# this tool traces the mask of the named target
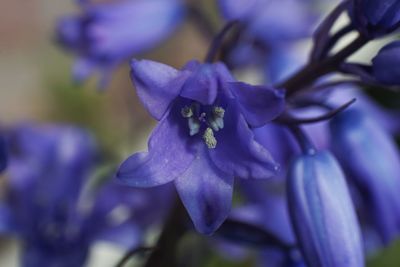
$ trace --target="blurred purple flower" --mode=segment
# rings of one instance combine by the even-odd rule
[[[395,41],[383,47],[373,59],[372,62],[372,72],[375,79],[380,83],[391,86],[396,85],[394,86],[399,86],[400,84],[400,41]],[[400,10],[399,15],[400,17]]]
[[[374,38],[379,37],[383,35],[388,34],[399,28],[400,24],[400,0],[352,0],[350,8],[350,16],[355,27],[364,35],[369,38]]]
[[[149,152],[136,153],[127,159],[121,166],[117,174],[118,178],[128,185],[139,187],[150,187],[174,181],[176,188],[198,231],[207,234],[214,232],[227,217],[231,205],[233,177],[248,178],[268,178],[278,169],[269,152],[254,140],[254,136],[248,125],[260,126],[277,117],[284,108],[284,93],[271,88],[248,85],[236,82],[222,63],[202,64],[196,61],[191,61],[180,71],[163,64],[145,60],[141,61],[133,60],[131,75],[137,89],[137,94],[146,108],[154,118],[160,121],[150,137],[148,145]]]
[[[317,17],[313,12],[312,7],[307,1],[291,0],[253,0],[249,1],[227,0],[219,0],[219,6],[224,17],[229,20],[234,20],[238,19],[244,22],[247,28],[247,32],[251,35],[256,36],[256,38],[270,45],[283,42],[291,41],[306,37],[310,35]]]
[[[96,159],[95,147],[92,138],[85,132],[79,129],[68,126],[23,126],[13,131],[10,135],[9,191],[5,200],[0,206],[0,229],[3,234],[15,234],[24,242],[21,258],[21,265],[30,267],[39,266],[83,266],[88,256],[89,245],[98,240],[110,241],[126,248],[131,248],[140,244],[145,230],[150,224],[160,219],[166,210],[168,196],[162,187],[152,191],[134,190],[108,182],[103,182],[99,188],[88,180]]]
[[[57,40],[64,48],[76,54],[78,58],[74,66],[73,71],[74,78],[79,82],[86,80],[96,70],[100,70],[102,78],[99,86],[104,87],[107,83],[110,74],[118,65],[131,56],[135,54],[142,53],[152,48],[168,37],[182,20],[183,12],[182,4],[180,0],[117,0],[110,3],[92,3],[89,1],[82,1],[83,14],[65,17],[60,19],[57,26]]]
[[[339,115],[330,122],[331,135],[336,137],[332,139],[332,148],[348,172],[349,179],[354,182],[360,193],[362,208],[368,210],[368,220],[374,225],[382,240],[386,244],[398,237],[400,233],[400,199],[397,188],[400,188],[400,156],[396,145],[389,134],[377,123],[372,118],[367,116],[363,111],[354,108]]]
[[[363,249],[359,227],[352,201],[347,187],[344,175],[339,165],[329,152],[317,152],[313,154],[305,154],[296,158],[289,170],[287,185],[287,192],[290,214],[292,222],[300,248],[308,266],[312,267],[323,266],[347,266],[351,267],[364,266]]]

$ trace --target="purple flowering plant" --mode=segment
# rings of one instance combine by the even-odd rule
[[[21,266],[85,266],[92,246],[100,240],[120,245],[128,252],[116,266],[124,266],[131,257],[140,258],[144,267],[191,266],[188,258],[197,254],[202,260],[192,266],[208,266],[204,256],[215,255],[252,266],[293,267],[366,267],[367,260],[397,241],[400,235],[400,156],[395,138],[400,132],[400,105],[390,109],[382,106],[368,95],[398,94],[400,83],[400,42],[393,39],[400,25],[400,0],[339,0],[327,14],[319,7],[333,3],[321,0],[213,0],[212,5],[186,0],[84,0],[75,2],[81,13],[60,18],[55,28],[57,43],[76,57],[73,67],[74,81],[85,81],[96,72],[100,73],[100,88],[106,88],[115,69],[126,62],[130,72],[130,81],[142,106],[156,123],[147,141],[147,149],[122,156],[120,152],[104,156],[97,150],[91,135],[75,126],[34,126],[6,127],[0,134],[0,171],[6,175],[7,189],[0,202],[0,234],[17,236],[22,242]],[[150,51],[187,28],[200,34],[209,47],[204,59],[185,58],[185,65],[156,59]],[[384,41],[366,63],[352,56],[378,38]],[[100,182],[91,176],[100,162],[113,166],[106,176],[110,178]],[[173,57],[178,57],[180,47],[188,45],[177,38],[168,45]],[[194,236],[201,238],[193,249],[185,244]],[[249,80],[245,74],[253,71],[262,77]],[[299,46],[307,40],[311,45],[308,52]],[[206,12],[215,7],[219,20]],[[349,19],[341,23],[344,15]]]

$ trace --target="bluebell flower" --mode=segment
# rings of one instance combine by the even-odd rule
[[[163,189],[159,188],[149,191],[128,188],[107,181],[96,185],[93,180],[89,180],[97,157],[93,140],[90,135],[80,129],[68,126],[23,126],[10,133],[10,144],[11,150],[8,177],[9,190],[4,201],[0,203],[0,234],[14,234],[22,241],[21,266],[37,267],[54,266],[83,266],[87,259],[90,245],[99,240],[108,241],[118,245],[125,249],[141,245],[144,233],[150,224],[161,219],[166,210],[168,199]]]
[[[300,155],[294,160],[289,169],[287,185],[287,192],[289,208],[291,219],[302,254],[308,266],[313,267],[321,266],[332,267],[341,266],[348,267],[364,266],[363,250],[359,226],[353,205],[343,172],[334,157],[327,151],[318,152]]]
[[[170,182],[174,182],[181,199],[199,232],[209,234],[216,230],[228,214],[231,205],[233,177],[261,179],[271,177],[278,168],[267,150],[254,140],[254,136],[249,126],[260,126],[277,117],[284,109],[284,92],[261,86],[252,86],[235,81],[223,63],[203,64],[191,60],[181,71],[163,64],[146,60],[140,61],[133,60],[131,76],[136,86],[138,96],[148,111],[159,123],[152,133],[148,143],[149,152],[135,153],[120,166],[117,177],[128,185],[139,187],[150,187]]]
[[[355,27],[364,35],[369,38],[375,38],[392,32],[397,29],[400,25],[400,1],[396,0],[352,0],[350,11],[350,16]]]
[[[399,66],[400,62],[400,41],[395,41],[383,47],[373,59],[372,62],[372,74],[377,81],[382,84],[392,86],[396,86],[400,85],[400,70]]]
[[[263,67],[267,64],[268,71],[270,64],[279,64],[276,59],[280,60],[284,58],[289,50],[294,50],[296,42],[311,35],[318,16],[315,5],[310,3],[312,1],[286,0],[253,0],[249,1],[227,0],[219,0],[218,2],[222,15],[228,20],[240,20],[242,27],[237,41],[229,47],[224,55],[224,60],[231,66],[236,68],[250,65]],[[288,64],[286,67],[293,69],[294,65]]]
[[[356,186],[360,192],[361,201],[368,212],[368,221],[373,224],[379,234],[382,241],[386,244],[398,237],[400,233],[400,199],[397,188],[400,188],[400,158],[397,146],[391,136],[376,122],[362,111],[355,108],[342,113],[331,121],[330,126],[332,137],[332,146],[335,153],[346,168],[349,174],[349,178]]]
[[[317,17],[313,14],[312,5],[309,5],[303,1],[293,0],[253,0],[249,1],[227,0],[218,0],[219,6],[224,17],[229,20],[239,19],[245,23],[247,33],[251,34],[269,45],[284,42],[291,41],[306,37],[312,33],[312,29]]]
[[[182,4],[180,0],[118,0],[108,3],[92,3],[89,1],[82,1],[83,14],[77,15],[67,16],[60,19],[57,26],[57,40],[64,48],[76,54],[78,58],[73,69],[73,77],[79,82],[85,80],[97,70],[100,71],[102,78],[100,82],[100,86],[105,86],[109,78],[110,72],[125,60],[135,54],[142,53],[154,47],[171,34],[180,22],[182,18],[183,12]]]

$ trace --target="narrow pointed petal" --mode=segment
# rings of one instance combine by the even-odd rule
[[[320,266],[329,267],[360,267],[365,265],[364,261],[362,244],[359,227],[351,198],[346,183],[343,173],[333,156],[327,152],[319,152],[315,154],[299,156],[291,165],[288,176],[288,199],[290,214],[300,248],[306,261],[310,267],[316,267]]]
[[[228,87],[238,101],[241,113],[245,116],[247,122],[254,127],[259,127],[264,125],[274,119],[282,113],[285,107],[285,97],[284,91],[266,87],[264,86],[253,86],[240,82],[236,82],[234,83],[229,83]]]
[[[145,107],[148,111],[155,119],[160,120],[164,115],[173,99],[177,97],[187,77],[185,72],[181,72],[167,65],[149,60],[131,60],[131,78],[136,87],[138,96]]]
[[[208,151],[211,157],[218,168],[236,177],[245,178],[253,178],[257,179],[264,178],[268,178],[275,174],[278,169],[278,166],[272,158],[270,154],[264,147],[254,140],[254,135],[248,126],[244,118],[239,112],[238,107],[236,107],[234,103],[230,103],[227,108],[224,119],[225,125],[223,129],[215,133],[217,144],[216,148]]]
[[[159,123],[153,131],[148,142],[149,152],[143,152],[134,154],[124,161],[117,172],[116,177],[125,184],[137,187],[151,187],[167,183],[173,180],[184,172],[192,162],[195,156],[194,152],[190,146],[187,139],[183,138],[188,134],[184,132],[185,128],[178,124],[174,116],[179,116],[178,111],[173,108]]]
[[[212,234],[223,222],[227,218],[231,205],[233,189],[233,176],[220,171],[212,162],[204,150],[203,153],[198,155],[187,170],[179,177],[174,181],[179,195],[191,218],[198,232],[205,234]]]

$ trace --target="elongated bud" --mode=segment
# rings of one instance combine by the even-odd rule
[[[359,226],[342,170],[332,155],[328,152],[317,152],[313,154],[300,155],[291,165],[289,169],[287,184],[288,188],[287,192],[290,215],[300,249],[309,267],[355,267],[364,266],[363,252]]]
[[[392,86],[396,86],[400,85],[400,70],[398,67],[400,64],[400,41],[395,41],[383,47],[373,59],[372,62],[372,73],[374,77],[377,81],[386,85]]]
[[[350,15],[352,21],[354,25],[361,33],[370,38],[374,38],[379,37],[392,32],[399,28],[400,19],[399,15],[400,15],[400,0],[351,0]]]
[[[330,122],[330,127],[333,145],[333,151],[349,173],[349,177],[361,192],[362,202],[371,217],[369,218],[385,243],[388,243],[400,235],[400,197],[399,193],[400,183],[400,157],[397,146],[391,136],[376,122],[371,118],[367,117],[362,111],[355,109],[351,109],[340,114]]]

